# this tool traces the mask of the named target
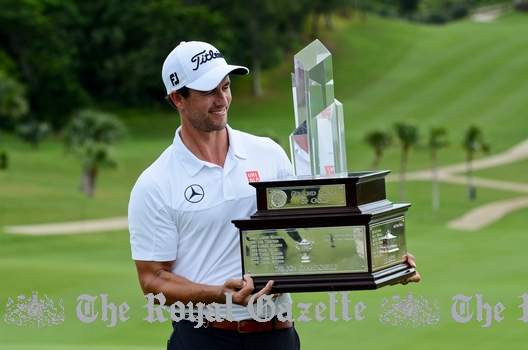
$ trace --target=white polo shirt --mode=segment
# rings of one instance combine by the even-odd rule
[[[198,159],[182,142],[178,128],[173,143],[162,153],[158,159],[141,174],[131,193],[128,214],[132,259],[143,261],[175,261],[172,272],[185,277],[194,282],[212,285],[221,285],[230,278],[241,278],[242,272],[238,230],[230,221],[251,216],[256,210],[256,200],[255,189],[247,183],[251,180],[264,181],[289,176],[292,172],[292,166],[283,149],[269,138],[254,136],[228,127],[229,147],[224,167]],[[234,319],[246,319],[250,318],[245,308],[237,306],[234,310]]]

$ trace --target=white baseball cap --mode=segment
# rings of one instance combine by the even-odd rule
[[[213,46],[205,42],[193,41],[187,42],[183,41],[171,51],[164,61],[162,69],[162,79],[166,87],[167,95],[185,86],[192,89],[200,91],[210,91],[217,87],[220,82],[229,74],[235,74],[244,75],[249,73],[249,69],[243,66],[229,65],[218,50]]]

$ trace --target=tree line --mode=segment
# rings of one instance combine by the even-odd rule
[[[138,106],[161,102],[164,94],[160,76],[161,63],[167,54],[182,40],[200,40],[213,42],[224,54],[234,61],[250,66],[253,71],[253,92],[257,95],[262,93],[260,72],[280,62],[285,52],[304,40],[306,19],[315,14],[330,13],[350,6],[350,0],[302,0],[292,1],[270,0],[152,0],[148,1],[132,0],[123,1],[109,0],[0,0],[0,120],[0,128],[12,130],[20,119],[45,121],[55,130],[62,129],[73,112],[94,102],[119,105]]]
[[[332,15],[350,16],[358,12],[366,19],[366,12],[398,16],[413,20],[428,19],[441,15],[450,21],[466,14],[470,7],[488,3],[492,0],[298,0],[294,1],[272,0],[90,0],[0,0],[0,129],[15,130],[22,120],[26,124],[19,132],[24,138],[38,142],[38,137],[46,131],[43,121],[54,130],[62,129],[75,111],[94,104],[105,104],[141,106],[161,102],[164,92],[159,78],[161,61],[182,40],[201,40],[213,42],[229,58],[252,68],[252,91],[254,95],[262,95],[261,71],[279,64],[286,54],[316,36],[321,27],[332,28]]]

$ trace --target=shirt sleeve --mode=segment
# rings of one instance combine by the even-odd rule
[[[178,249],[178,236],[177,227],[171,216],[159,189],[156,185],[140,177],[133,189],[131,193],[128,210],[128,220],[130,236],[131,253],[134,260],[147,261],[175,261]]]

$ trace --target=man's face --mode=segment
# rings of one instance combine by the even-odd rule
[[[209,132],[223,130],[227,123],[227,115],[231,100],[230,81],[229,76],[226,76],[215,89],[205,92],[193,90],[191,89],[188,97],[179,99],[178,109],[183,119],[189,122],[197,130],[205,132]]]

